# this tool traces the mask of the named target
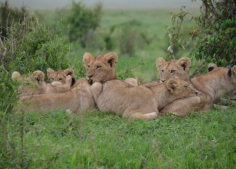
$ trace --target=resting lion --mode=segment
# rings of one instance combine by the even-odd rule
[[[168,105],[163,109],[161,110],[160,115],[164,115],[169,112],[173,112],[177,116],[183,116],[187,115],[192,111],[204,111],[209,109],[213,107],[213,102],[226,93],[231,92],[235,90],[236,80],[236,65],[231,69],[221,67],[205,74],[191,79],[190,81],[193,85],[199,92],[198,96],[182,99],[177,100],[172,103]],[[176,64],[179,64],[178,61],[166,61],[162,58],[158,58],[156,62],[157,67],[160,71],[160,77],[162,82],[172,77],[172,76],[176,76],[177,78],[187,80],[188,78],[188,72],[191,65],[190,60],[184,63],[182,69],[174,69],[177,67]]]
[[[63,84],[67,83],[66,82],[66,77],[70,75],[72,78],[72,87],[75,83],[74,72],[74,70],[70,68],[63,70],[54,71],[53,69],[49,68],[47,70],[47,76],[51,83],[53,82],[54,85],[58,84],[54,82],[57,82],[59,82]]]
[[[19,87],[19,91],[20,95],[19,96],[33,95],[40,94],[59,93],[67,91],[71,88],[72,83],[72,79],[71,76],[67,76],[65,84],[60,83],[60,85],[58,84],[55,86],[49,83],[46,83],[44,80],[45,76],[43,72],[38,70],[38,71],[33,72],[33,74],[31,75],[25,75],[21,76],[19,72],[16,71],[12,73],[12,79],[20,82],[23,84]]]
[[[195,89],[185,81],[177,79],[171,79],[161,84],[149,88],[141,86],[134,87],[127,84],[121,81],[117,80],[111,80],[106,82],[102,84],[99,80],[91,85],[91,91],[93,95],[95,101],[99,109],[110,112],[114,112],[123,117],[124,118],[154,119],[158,117],[159,110],[169,103],[177,99],[191,96],[195,96],[197,94]]]

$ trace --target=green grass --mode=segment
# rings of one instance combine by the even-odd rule
[[[139,120],[131,121],[127,119],[123,119],[117,116],[98,111],[82,115],[77,115],[60,112],[51,112],[46,114],[28,113],[24,115],[18,114],[12,116],[6,123],[5,130],[0,131],[2,133],[8,130],[10,143],[15,149],[16,158],[11,160],[15,161],[14,167],[17,163],[22,164],[22,158],[24,165],[30,168],[230,168],[235,168],[236,162],[236,147],[235,143],[236,135],[236,125],[235,107],[227,110],[223,110],[209,111],[203,114],[196,113],[184,118],[168,117],[160,117],[156,120],[146,121]],[[23,155],[21,154],[22,146],[22,130],[23,132]],[[4,163],[4,158],[0,157],[0,164]],[[24,122],[22,128],[22,118]]]

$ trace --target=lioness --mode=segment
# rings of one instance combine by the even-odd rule
[[[15,80],[22,82],[22,84],[19,88],[19,96],[33,95],[38,94],[59,93],[67,91],[71,88],[72,83],[72,79],[69,75],[66,79],[66,83],[64,84],[61,83],[60,85],[58,84],[55,86],[49,83],[46,83],[44,80],[45,75],[44,74],[42,71],[36,71],[31,75],[25,75],[21,76],[19,72],[16,71],[12,73],[12,79]]]
[[[87,80],[86,78],[82,78],[78,80],[77,80],[76,84],[68,91],[63,93],[42,94],[40,95],[26,96],[20,97],[20,101],[24,103],[19,105],[19,107],[25,111],[30,111],[45,112],[55,110],[60,110],[64,111],[68,109],[69,109],[74,113],[78,113],[83,110],[88,110],[93,109],[95,108],[95,104],[90,90],[90,85]]]
[[[95,101],[99,109],[110,112],[114,112],[123,117],[124,118],[154,119],[158,117],[159,110],[169,103],[177,99],[189,96],[194,96],[197,94],[195,89],[185,81],[177,79],[171,79],[159,85],[154,86],[149,88],[141,86],[134,87],[127,84],[121,81],[117,80],[111,80],[102,84],[98,79],[91,87],[91,91],[93,95]]]
[[[70,68],[63,70],[54,71],[53,69],[49,68],[47,70],[47,76],[51,83],[54,82],[59,82],[65,84],[66,82],[66,78],[69,74],[72,78],[72,87],[75,83],[74,72],[74,70]],[[55,85],[58,83],[54,83]]]
[[[213,107],[213,102],[221,96],[235,89],[235,83],[236,79],[235,75],[236,65],[231,69],[223,68],[219,68],[211,72],[201,75],[190,80],[193,85],[199,92],[198,96],[182,99],[177,100],[170,104],[165,107],[165,108],[161,110],[160,115],[164,115],[169,112],[173,112],[177,116],[183,116],[187,115],[192,111],[204,111],[209,109]],[[187,66],[184,65],[182,69],[175,69],[178,65],[178,61],[173,62],[171,61],[166,61],[162,58],[158,58],[156,62],[157,67],[161,70],[160,77],[162,82],[173,76],[177,76],[177,78],[187,80],[188,75],[188,71],[191,65],[191,61]]]

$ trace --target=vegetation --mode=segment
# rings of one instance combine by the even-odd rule
[[[204,0],[200,9],[200,16],[195,17],[189,12],[185,11],[185,7],[181,8],[179,13],[175,14],[172,13],[172,27],[168,27],[168,31],[170,38],[170,42],[169,51],[172,56],[174,56],[175,51],[173,48],[177,45],[182,48],[185,48],[192,44],[191,49],[190,56],[199,60],[206,61],[203,63],[215,63],[219,66],[234,66],[236,63],[235,49],[236,41],[236,25],[235,21],[236,13],[236,1],[224,0],[217,1],[215,0]],[[184,19],[189,18],[189,17],[196,22],[189,30],[185,31],[189,33],[184,39],[180,37],[180,30]]]
[[[202,64],[202,61],[197,61],[194,57],[209,61],[215,61],[219,64],[235,64],[222,55],[211,55],[215,46],[216,41],[207,41],[199,35],[210,37],[223,36],[223,41],[235,44],[233,39],[226,39],[234,35],[233,21],[227,21],[235,15],[229,17],[226,21],[222,18],[218,19],[212,14],[208,15],[209,22],[201,15],[193,20],[199,25],[194,25],[193,21],[185,20],[189,14],[193,16],[200,13],[193,11],[188,11],[184,8],[177,14],[172,13],[173,26],[165,26],[171,24],[169,20],[169,11],[164,9],[145,11],[139,10],[123,11],[105,11],[101,18],[101,6],[89,9],[82,4],[73,2],[70,9],[60,9],[55,12],[51,11],[43,11],[44,14],[48,14],[45,19],[40,12],[36,12],[40,19],[27,17],[22,21],[7,26],[7,38],[0,42],[0,56],[1,60],[0,75],[0,164],[1,168],[234,168],[236,161],[235,150],[236,128],[235,105],[226,110],[219,108],[207,112],[203,114],[193,113],[189,116],[184,118],[168,117],[160,117],[155,120],[148,121],[123,119],[118,116],[99,111],[89,112],[81,112],[80,116],[67,112],[54,111],[43,114],[35,112],[24,112],[24,110],[14,110],[14,106],[18,100],[17,95],[18,83],[11,80],[10,76],[13,70],[17,70],[23,73],[29,73],[37,69],[44,71],[49,67],[55,70],[71,67],[75,70],[76,78],[85,77],[85,70],[82,61],[83,53],[88,50],[94,55],[103,54],[111,50],[118,52],[119,60],[117,64],[117,77],[122,80],[128,77],[137,77],[140,82],[148,81],[157,79],[155,64],[156,57],[179,58],[185,55],[191,50],[192,74],[198,64]],[[219,52],[230,52],[231,48],[219,46]],[[214,34],[207,23],[214,25],[220,23],[218,28],[214,28]],[[209,46],[209,51],[203,48],[204,44]],[[186,34],[190,27],[192,34]],[[219,62],[215,56],[219,57],[223,61]],[[207,13],[211,13],[212,5]],[[204,31],[200,30],[202,24]],[[225,8],[224,3],[220,8]],[[64,13],[63,10],[70,10]],[[80,11],[80,15],[75,15]],[[92,37],[93,44],[90,43]]]
[[[29,17],[29,13],[28,12],[24,6],[20,9],[16,8],[13,9],[9,7],[9,4],[7,0],[5,2],[1,2],[0,5],[0,30],[2,33],[2,40],[4,40],[8,35],[8,28],[13,24],[16,22],[22,23],[24,20],[24,19]]]

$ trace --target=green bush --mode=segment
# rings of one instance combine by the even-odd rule
[[[29,17],[29,13],[26,9],[26,7],[22,7],[21,9],[15,8],[11,8],[10,9],[9,4],[7,0],[4,2],[0,3],[0,32],[2,32],[3,41],[8,35],[8,27],[10,27],[14,22],[18,22],[22,23],[23,22],[25,18]]]
[[[53,34],[49,28],[44,25],[37,23],[36,20],[26,20],[22,23],[16,23],[9,28],[8,39],[4,41],[4,44],[7,49],[6,57],[1,61],[1,65],[3,65],[6,70],[11,71],[16,70],[22,73],[26,73],[31,72],[37,70],[41,70],[45,72],[47,68],[51,68],[55,70],[68,68],[68,57],[69,45],[65,45],[66,39],[59,36]]]
[[[199,59],[205,59],[208,63],[211,62],[215,63],[219,66],[227,66],[227,65],[231,66],[236,65],[236,54],[235,50],[236,42],[236,1],[225,0],[217,1],[209,0],[211,1],[203,1],[201,14],[197,20],[198,27],[200,32],[196,38],[196,49],[191,53]]]
[[[174,48],[177,46],[184,49],[190,45],[191,45],[191,49],[190,56],[194,57],[199,60],[203,60],[204,64],[212,62],[217,64],[219,66],[231,66],[236,65],[236,55],[235,51],[236,41],[236,1],[222,0],[218,1],[212,0],[206,1],[202,0],[202,6],[200,7],[201,15],[196,17],[183,9],[186,7],[182,7],[179,13],[175,14],[172,14],[172,26],[167,28],[168,33],[170,38],[170,45],[168,50],[172,56],[175,52]],[[185,31],[185,35],[187,35],[183,40],[180,36],[180,32],[182,24],[184,20],[188,16],[190,16],[190,19],[195,21],[196,24],[187,31]]]
[[[81,2],[76,3],[75,1],[72,1],[72,6],[67,17],[64,19],[70,24],[69,26],[70,28],[68,33],[70,42],[71,41],[74,41],[79,40],[81,44],[81,46],[85,48],[87,42],[92,40],[94,32],[99,25],[101,19],[102,13],[102,6],[100,3],[95,6],[95,7],[90,9],[85,7],[85,5]]]

